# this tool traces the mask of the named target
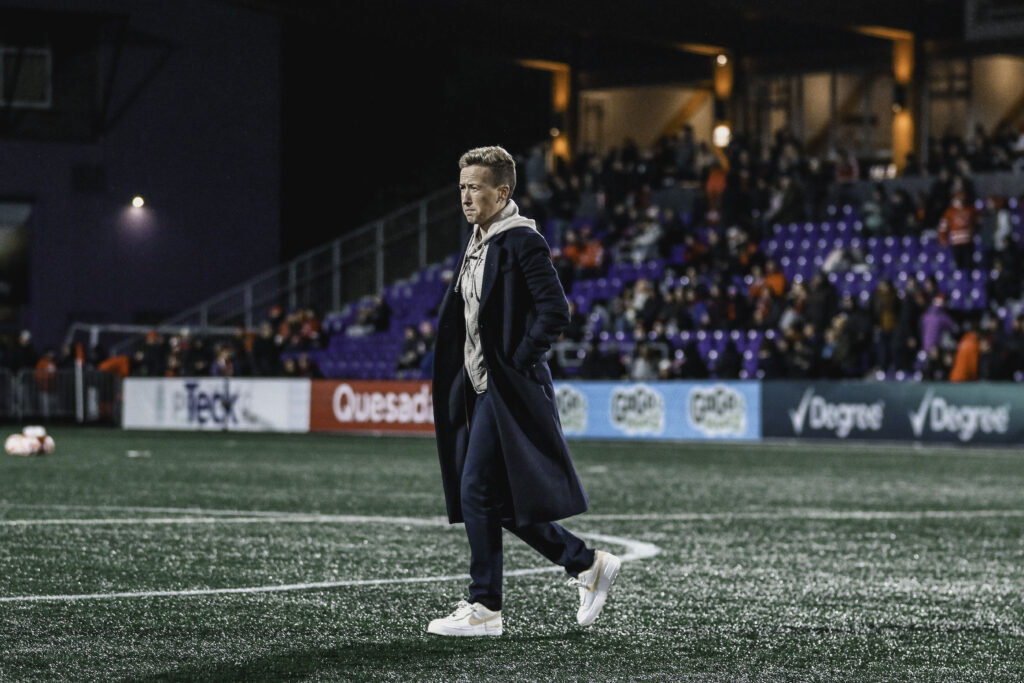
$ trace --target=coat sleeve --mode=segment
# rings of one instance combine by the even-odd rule
[[[549,247],[543,237],[531,229],[525,234],[516,257],[536,312],[536,318],[513,355],[512,361],[517,368],[524,369],[536,363],[558,338],[569,322],[569,311],[566,297],[551,260]]]

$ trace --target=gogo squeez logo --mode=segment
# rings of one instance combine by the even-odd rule
[[[922,437],[926,427],[932,432],[942,432],[955,433],[960,441],[965,442],[970,441],[977,432],[1006,434],[1009,428],[1010,418],[1010,404],[996,406],[984,405],[957,405],[950,403],[944,398],[936,396],[934,390],[928,389],[918,409],[907,414],[915,437]]]
[[[587,428],[587,418],[588,404],[587,397],[580,391],[568,385],[560,384],[555,391],[559,416],[563,429],[566,433],[579,434],[585,433]]]
[[[743,436],[747,429],[747,414],[745,397],[739,392],[722,384],[717,384],[710,387],[697,387],[690,390],[688,398],[688,419],[691,426],[708,436]]]
[[[871,403],[832,403],[822,396],[815,395],[813,388],[808,388],[804,394],[799,406],[794,410],[788,411],[795,434],[800,435],[805,427],[810,430],[821,430],[834,432],[838,438],[846,438],[853,430],[864,431],[878,431],[882,429],[885,405],[884,400]]]
[[[633,386],[614,389],[610,399],[610,418],[613,426],[629,435],[638,435],[647,434],[660,435],[665,431],[665,413],[664,398],[661,393],[643,384]]]

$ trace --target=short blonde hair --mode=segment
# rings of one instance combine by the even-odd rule
[[[463,154],[459,160],[459,168],[463,169],[469,166],[480,165],[490,169],[496,186],[506,185],[510,187],[509,196],[514,191],[516,183],[516,174],[515,161],[511,154],[500,146],[486,146],[472,149]]]

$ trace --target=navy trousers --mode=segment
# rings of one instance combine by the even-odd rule
[[[502,512],[510,498],[508,479],[493,406],[488,392],[476,396],[470,427],[468,448],[460,484],[462,512],[471,552],[470,571],[471,579],[469,603],[479,602],[492,610],[501,610],[502,599],[503,563],[502,529],[508,529],[551,561],[563,567],[573,576],[590,567],[594,560],[594,552],[580,539],[556,523],[546,522],[515,527],[510,519],[503,522]]]

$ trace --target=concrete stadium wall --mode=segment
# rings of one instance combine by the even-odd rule
[[[29,327],[42,345],[58,344],[70,322],[147,322],[195,304],[198,300],[277,264],[279,256],[280,193],[279,26],[273,16],[221,3],[192,0],[171,3],[154,0],[90,0],[74,2],[0,0],[0,17],[16,8],[109,15],[127,21],[126,41],[117,60],[115,43],[101,44],[98,71],[102,83],[113,77],[109,112],[119,117],[99,138],[85,143],[0,139],[0,201],[20,200],[32,203],[30,303],[14,323]],[[73,185],[73,172],[80,167],[98,169],[102,186],[84,190]],[[129,202],[136,193],[147,199],[143,210],[129,210]]]

